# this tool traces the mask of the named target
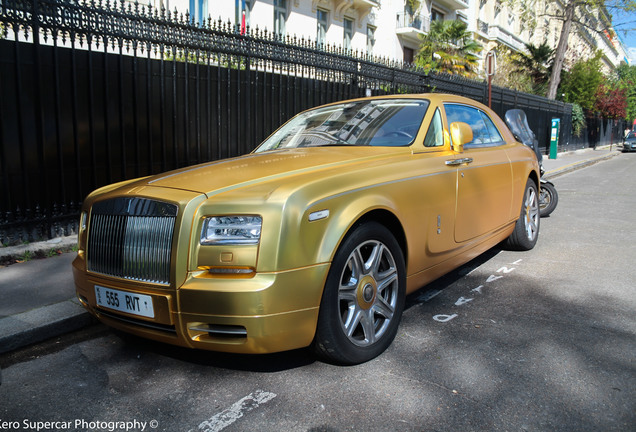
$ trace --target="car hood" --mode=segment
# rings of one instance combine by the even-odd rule
[[[290,149],[251,154],[235,158],[221,160],[189,167],[145,178],[141,182],[149,186],[179,189],[210,195],[271,180],[281,180],[294,176],[330,169],[349,170],[354,165],[373,162],[391,155],[411,154],[410,148],[374,147],[318,147],[315,148]]]

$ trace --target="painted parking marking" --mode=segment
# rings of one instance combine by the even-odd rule
[[[476,292],[480,294],[482,294],[482,291],[481,291],[484,286],[483,285],[479,285],[478,287],[471,289],[471,292]]]
[[[515,270],[515,268],[514,267],[510,268],[504,266],[497,270],[497,273],[501,273],[503,272],[505,274],[509,273]]]
[[[432,317],[436,321],[444,323],[450,321],[458,316],[457,314],[447,315],[443,314],[439,314]]]
[[[491,283],[503,278],[514,271],[516,267],[502,266],[495,273],[488,276],[485,283]],[[446,323],[459,316],[457,313],[452,314],[437,314],[433,316],[433,320],[442,323]],[[454,304],[454,306],[459,307],[475,300],[475,298],[461,296]],[[439,294],[442,291],[435,291],[430,294],[427,293],[419,298],[427,302],[431,298]],[[483,294],[482,290],[485,285],[480,285],[471,289],[470,292],[473,293]],[[519,265],[523,259],[519,259],[509,265]]]
[[[473,298],[467,298],[461,297],[455,302],[455,306],[460,306],[465,304],[474,300]]]
[[[487,278],[486,283],[491,283],[495,281],[504,277],[505,276],[501,276],[491,275]]]
[[[231,425],[247,413],[257,408],[261,405],[268,402],[277,396],[276,394],[257,389],[256,391],[241,399],[235,403],[229,408],[217,414],[198,425],[197,429],[192,429],[188,432],[219,432]]]

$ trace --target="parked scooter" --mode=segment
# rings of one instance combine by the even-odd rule
[[[539,196],[540,216],[545,217],[551,214],[556,208],[558,201],[558,194],[553,184],[543,178],[544,170],[542,163],[543,157],[539,149],[538,142],[535,135],[528,125],[527,117],[524,111],[519,109],[511,109],[506,112],[505,117],[505,121],[513,135],[517,140],[533,149],[537,157],[540,168],[540,192]]]

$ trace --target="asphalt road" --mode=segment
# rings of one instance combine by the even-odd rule
[[[352,367],[339,367],[319,362],[304,350],[265,356],[242,356],[185,350],[116,333],[100,325],[1,358],[4,380],[0,388],[0,429],[39,430],[125,430],[127,421],[138,430],[182,431],[548,431],[636,431],[636,283],[636,229],[633,222],[636,209],[633,187],[636,182],[636,154],[625,154],[553,180],[561,197],[553,216],[541,220],[540,241],[532,252],[512,252],[496,249],[410,296],[397,338],[387,352],[369,363]]]

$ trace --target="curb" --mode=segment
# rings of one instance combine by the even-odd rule
[[[94,318],[80,305],[78,299],[72,299],[0,319],[0,326],[3,330],[3,334],[0,338],[0,355],[5,353],[80,329],[94,322]]]
[[[71,249],[77,245],[77,235],[70,235],[72,236],[58,237],[50,240],[25,244],[16,246],[0,247],[0,262],[7,260],[16,259],[24,255],[28,252],[32,254],[39,254],[46,255],[49,251],[63,249],[61,250]]]
[[[617,152],[610,153],[606,155],[596,157],[572,163],[546,172],[543,177],[547,180],[552,179],[576,170],[587,167],[592,165],[609,159],[618,156],[621,152],[615,151]]]

